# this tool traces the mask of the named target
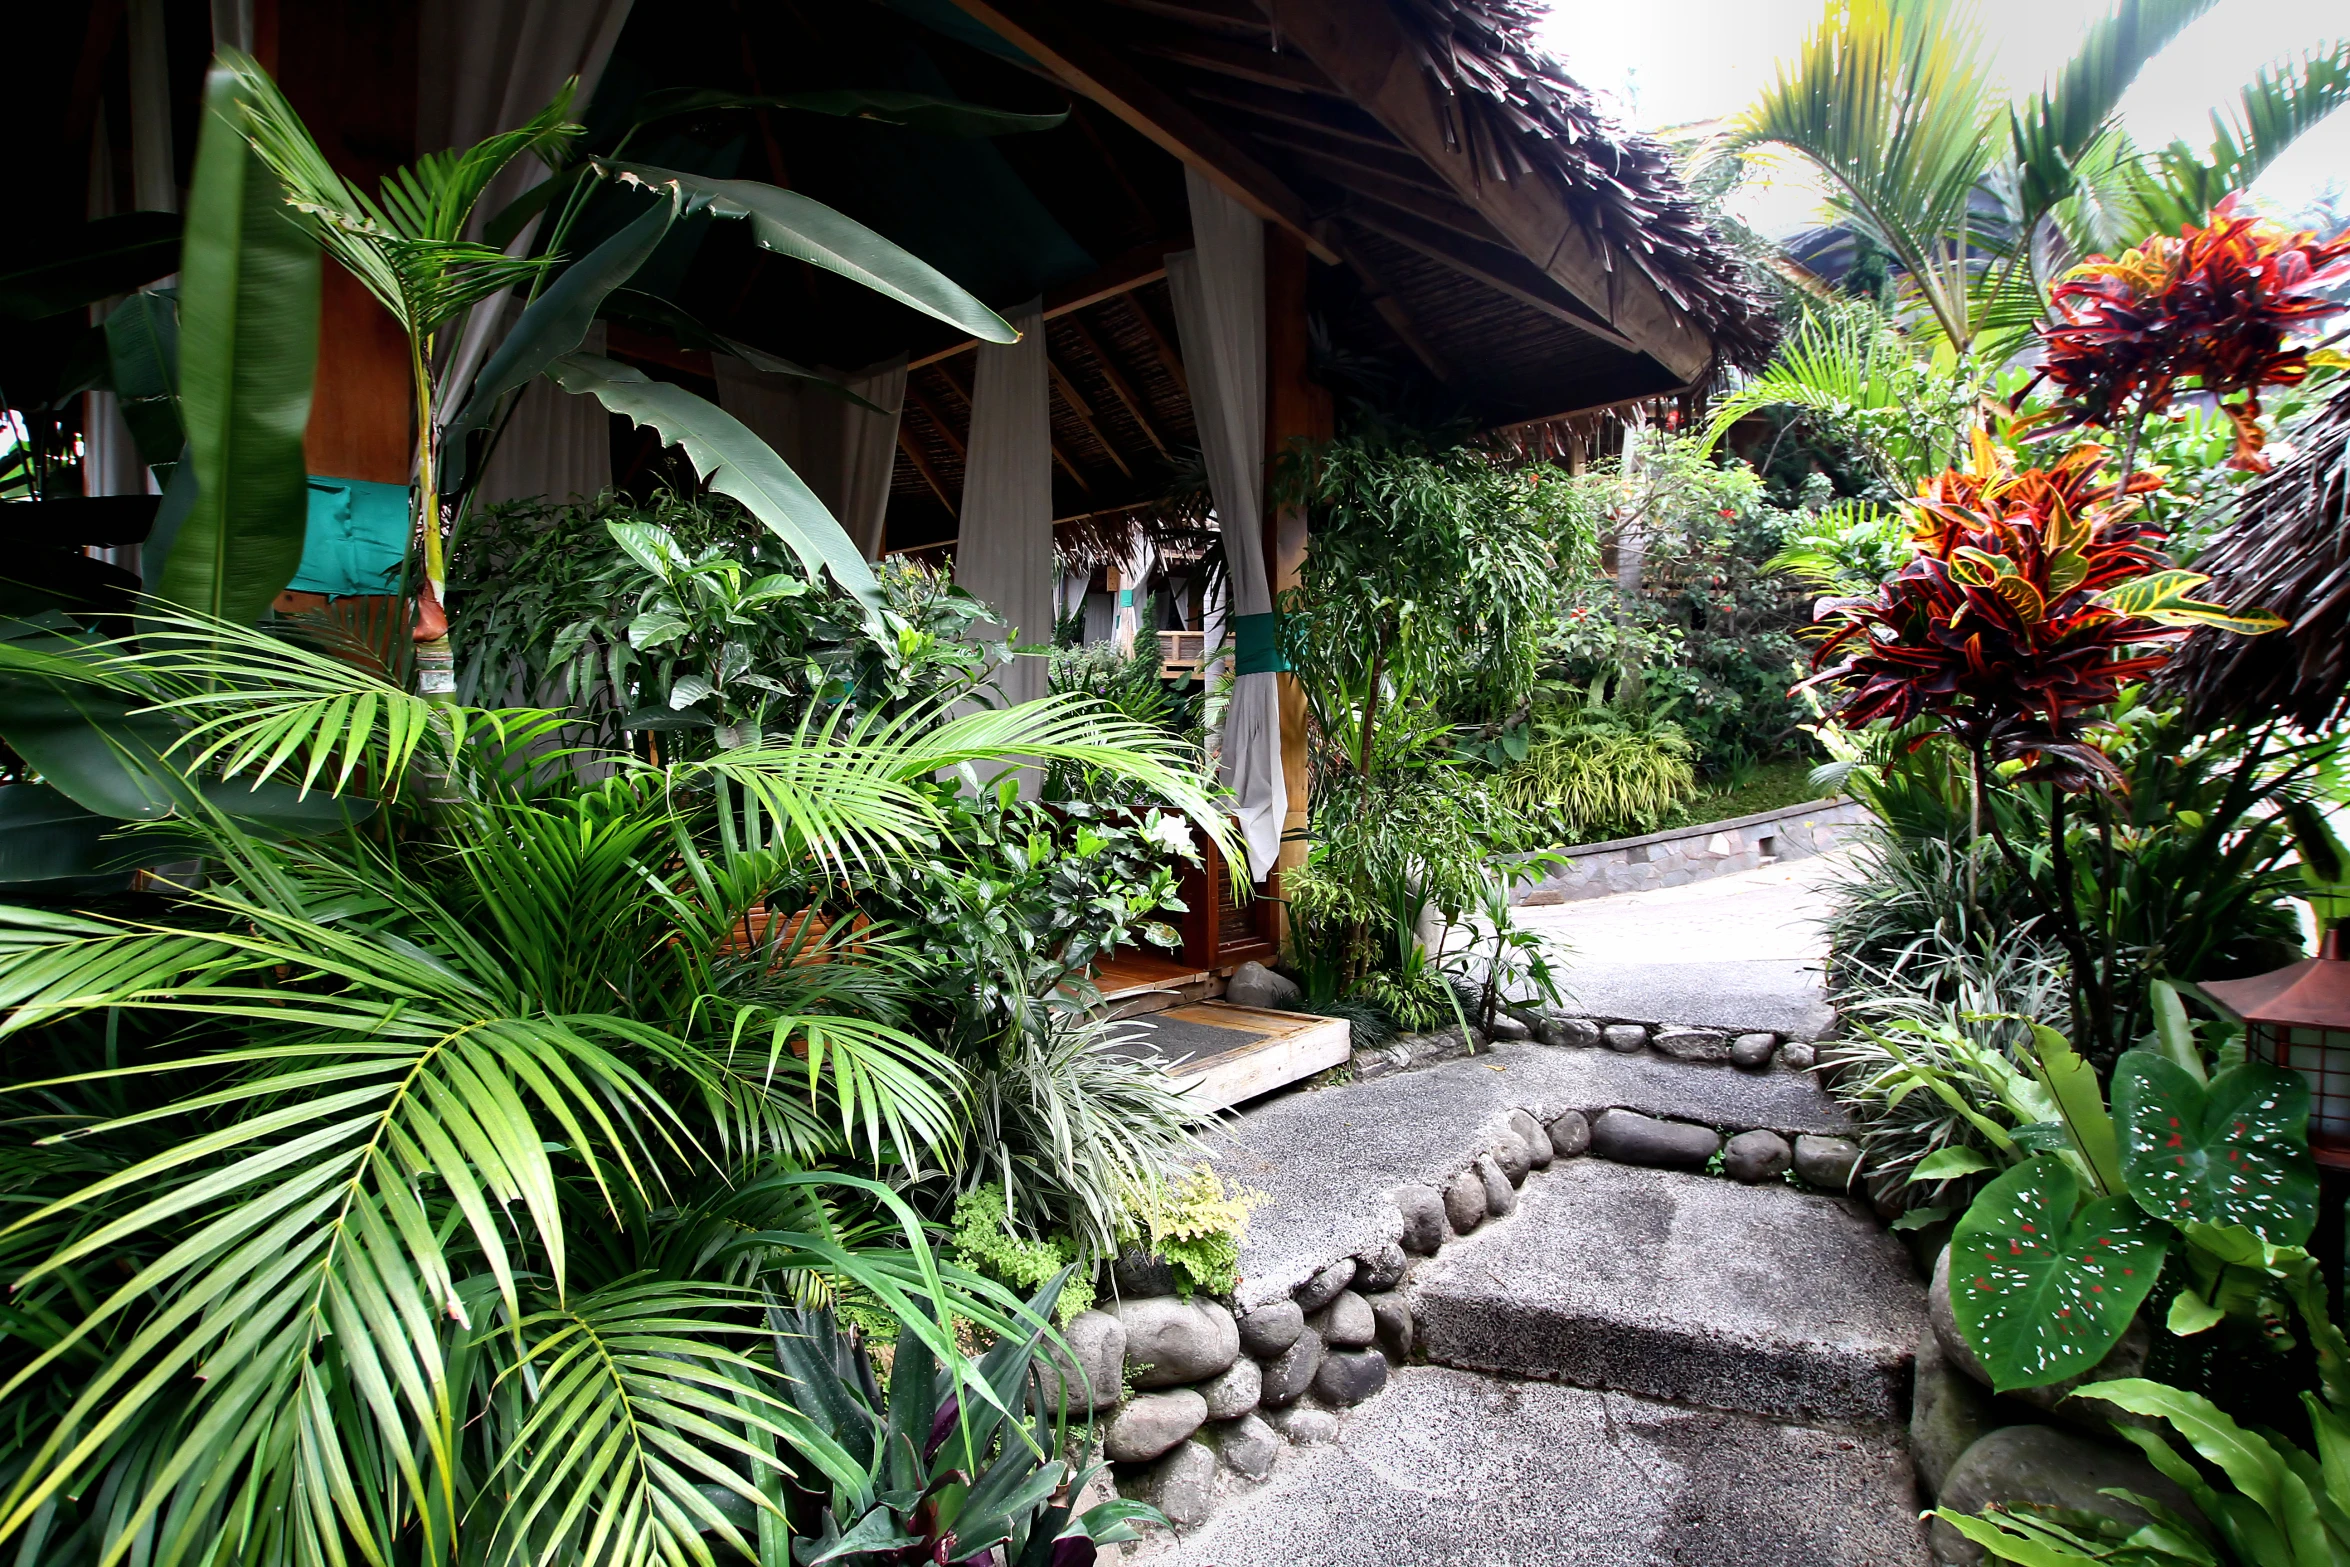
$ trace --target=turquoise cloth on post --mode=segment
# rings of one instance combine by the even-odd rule
[[[1235,672],[1239,675],[1288,672],[1290,667],[1278,649],[1277,612],[1236,616],[1230,621],[1235,641]]]
[[[308,506],[303,553],[289,589],[338,597],[396,593],[411,533],[410,492],[408,486],[350,479],[312,477],[308,484]]]

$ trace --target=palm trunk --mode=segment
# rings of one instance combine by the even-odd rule
[[[419,435],[416,501],[426,579],[420,601],[414,654],[418,694],[437,701],[452,700],[455,692],[454,659],[446,623],[446,565],[437,492],[437,458],[432,390],[428,372],[431,338],[411,339]]]

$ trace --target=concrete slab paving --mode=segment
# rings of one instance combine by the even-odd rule
[[[1751,1186],[1699,1174],[1635,1168],[1587,1158],[1562,1163],[1527,1183],[1517,1214],[1453,1242],[1417,1271],[1412,1285],[1419,1351],[1432,1362],[1473,1370],[1547,1378],[1781,1419],[1891,1422],[1903,1414],[1914,1348],[1926,1323],[1924,1291],[1902,1246],[1856,1203],[1770,1182]]]
[[[1898,1440],[1888,1433],[1815,1429],[1557,1385],[1507,1381],[1430,1365],[1400,1370],[1384,1395],[1350,1414],[1335,1444],[1284,1451],[1268,1483],[1233,1495],[1207,1523],[1171,1550],[1148,1554],[1155,1567],[1706,1567],[1924,1567],[1911,1465]]]
[[[1769,1030],[1807,1040],[1819,1038],[1834,1022],[1823,989],[1825,887],[1846,868],[1847,850],[1670,888],[1517,911],[1520,922],[1560,944],[1569,1010],[1584,1015]]]
[[[1401,1222],[1387,1194],[1400,1183],[1440,1183],[1485,1148],[1511,1109],[1525,1108],[1544,1120],[1564,1110],[1618,1106],[1736,1131],[1762,1126],[1787,1134],[1849,1132],[1848,1120],[1808,1074],[1777,1071],[1750,1073],[1721,1064],[1687,1064],[1652,1055],[1505,1042],[1470,1056],[1389,1076],[1269,1097],[1227,1122],[1211,1138],[1221,1172],[1270,1198],[1253,1216],[1241,1258],[1243,1304],[1282,1295],[1334,1260],[1397,1237]]]

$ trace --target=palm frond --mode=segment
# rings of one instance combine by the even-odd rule
[[[2149,154],[2138,164],[2132,190],[2134,209],[2130,243],[2153,233],[2176,234],[2183,225],[2204,223],[2222,196],[2249,187],[2295,140],[2350,101],[2350,41],[2292,63],[2263,69],[2243,90],[2233,110],[2215,110],[2212,116],[2213,139],[2207,151],[2198,152],[2182,139]]]

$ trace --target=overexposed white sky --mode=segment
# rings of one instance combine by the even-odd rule
[[[1823,17],[1820,0],[1557,0],[1541,37],[1581,84],[1610,96],[1626,121],[1648,130],[1724,117],[1746,108]],[[2259,69],[2350,36],[2350,0],[2220,0],[2142,71],[2123,105],[2124,122],[2142,146],[2183,137],[2198,148],[2209,143],[2209,111],[2233,100]],[[2012,92],[2032,91],[2057,71],[2111,0],[1975,0],[1989,55],[2001,83]],[[2350,108],[2345,108],[2295,143],[2255,187],[2255,194],[2293,209],[2333,182],[2350,187]],[[1817,186],[1798,162],[1750,180],[1732,205],[1747,222],[1780,238],[1819,221]]]

